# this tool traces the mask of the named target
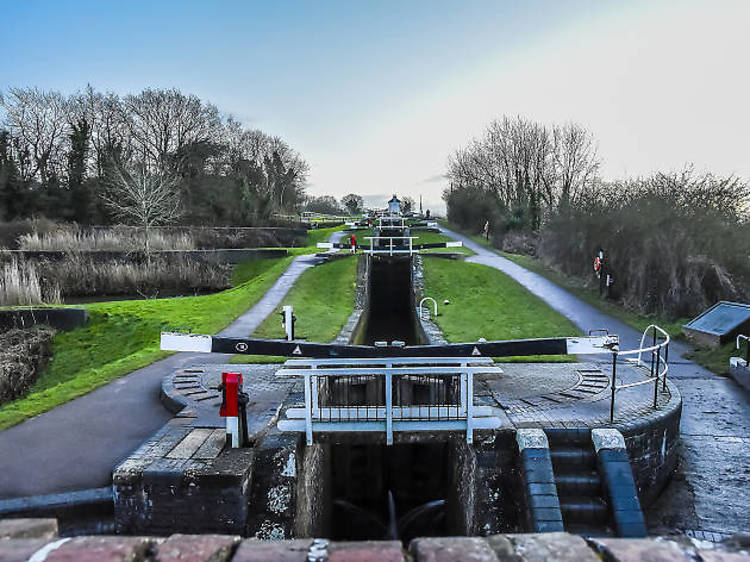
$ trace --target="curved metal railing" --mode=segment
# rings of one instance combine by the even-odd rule
[[[434,308],[434,316],[437,317],[438,313],[438,308],[437,301],[432,297],[423,297],[420,301],[418,306],[419,310],[419,316],[420,320],[423,319],[423,303],[426,301],[432,301]],[[429,305],[428,307],[428,315],[429,313]]]
[[[612,352],[611,406],[610,407],[610,422],[614,421],[616,394],[619,391],[647,384],[654,383],[653,409],[657,407],[659,391],[659,381],[662,380],[662,392],[667,390],[666,382],[669,369],[668,361],[669,355],[669,344],[671,340],[669,334],[657,325],[651,324],[644,331],[638,349],[622,351],[617,349]],[[648,367],[650,371],[650,376],[644,380],[617,385],[617,359],[621,356],[630,356],[638,354],[635,363],[641,367]],[[652,334],[652,342],[650,346],[643,347],[650,330]],[[645,353],[650,353],[650,364],[643,361],[641,356]]]

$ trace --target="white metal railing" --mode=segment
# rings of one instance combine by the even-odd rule
[[[434,306],[434,316],[437,317],[438,313],[438,307],[437,302],[434,298],[430,297],[424,297],[420,300],[419,305],[419,314],[420,320],[423,319],[423,313],[422,306],[425,301],[432,301],[432,302]],[[428,310],[429,312],[429,307]]]
[[[417,252],[413,247],[413,240],[418,239],[418,237],[404,236],[372,236],[364,238],[370,241],[369,249],[364,249],[365,253],[374,254],[386,254],[390,255],[399,254],[408,254],[410,255]],[[394,241],[408,241],[408,248],[398,245],[394,246]],[[380,240],[387,240],[387,243],[382,246],[379,243]]]
[[[386,434],[386,444],[392,444],[394,431],[465,431],[467,442],[472,443],[474,429],[491,429],[499,427],[501,422],[493,406],[474,406],[474,374],[501,374],[502,370],[489,357],[467,358],[405,358],[323,359],[300,359],[287,361],[277,376],[303,376],[305,402],[303,406],[286,409],[286,418],[278,422],[279,430],[305,432],[307,445],[312,445],[314,432],[344,432],[381,431]],[[429,396],[415,401],[415,396],[420,390]]]
[[[653,408],[657,408],[660,377],[662,381],[662,391],[666,391],[667,374],[669,369],[668,362],[670,337],[668,333],[658,326],[651,324],[644,331],[638,349],[622,351],[616,349],[612,351],[611,403],[610,410],[610,422],[614,422],[615,403],[616,393],[619,391],[647,384],[654,382]],[[637,358],[632,360],[637,366],[646,368],[647,364],[642,361],[642,353],[650,353],[649,377],[643,380],[619,385],[616,384],[617,368],[617,359],[621,356],[631,356],[637,354]],[[650,330],[652,334],[652,346],[643,347]],[[659,334],[664,337],[660,342]]]
[[[378,228],[395,228],[402,229],[406,228],[406,221],[404,217],[396,216],[386,216],[378,218]]]

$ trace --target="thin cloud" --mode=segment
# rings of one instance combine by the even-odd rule
[[[426,178],[414,184],[415,185],[419,185],[433,183],[441,182],[446,180],[447,178],[446,174],[438,174]]]

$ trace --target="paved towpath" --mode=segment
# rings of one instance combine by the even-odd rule
[[[674,341],[670,346],[670,377],[682,394],[683,404],[681,427],[681,461],[676,475],[648,516],[650,529],[654,532],[676,529],[689,531],[699,538],[716,538],[719,534],[750,529],[750,394],[731,380],[714,374],[681,356],[691,348],[683,341]],[[641,333],[582,301],[545,278],[522,267],[462,235],[441,227],[443,233],[460,241],[477,254],[466,261],[487,265],[506,273],[586,332],[597,329],[606,329],[620,336],[621,349],[634,349],[640,344]]]
[[[114,381],[86,395],[26,421],[0,433],[0,499],[68,491],[105,486],[111,482],[111,468],[167,422],[173,416],[160,403],[159,398],[162,376],[195,363],[227,363],[228,355],[178,353]],[[323,261],[314,255],[304,255],[297,257],[258,303],[219,334],[226,336],[246,336],[251,334],[278,305],[299,276],[307,269]]]

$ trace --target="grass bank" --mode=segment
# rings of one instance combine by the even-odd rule
[[[355,303],[357,257],[344,257],[307,270],[303,273],[283,300],[284,304],[292,305],[297,319],[295,326],[295,336],[309,341],[328,342],[336,338],[354,309]],[[285,337],[279,314],[270,314],[254,333],[254,337],[281,339]],[[232,363],[284,362],[286,357],[252,356],[237,355],[232,358]]]
[[[480,338],[491,340],[574,336],[580,333],[574,324],[546,304],[504,273],[483,265],[449,260],[425,258],[423,262],[425,294],[435,298],[440,302],[449,298],[450,305],[441,305],[436,322],[450,342],[476,341]],[[534,356],[514,358],[500,358],[499,361],[569,361],[575,359],[570,356]]]
[[[499,251],[495,248],[482,236],[463,233],[475,242],[531,271],[536,273],[549,280],[573,294],[588,304],[641,332],[651,324],[657,324],[670,334],[674,338],[682,338],[682,326],[690,320],[688,318],[670,319],[650,314],[641,314],[627,309],[615,302],[602,300],[599,295],[597,290],[582,286],[581,281],[556,271],[546,266],[538,259],[528,255],[514,254]],[[733,342],[717,349],[699,348],[693,352],[686,355],[686,357],[717,374],[724,375],[728,374],[729,364],[729,358],[737,354]],[[441,219],[440,224],[448,228],[459,231],[455,226]]]
[[[529,255],[515,254],[501,251],[495,248],[483,236],[461,232],[476,243],[551,281],[574,295],[590,305],[634,328],[642,332],[648,325],[656,323],[673,337],[680,337],[682,325],[689,319],[671,320],[654,315],[637,313],[624,308],[616,302],[602,300],[596,289],[591,289],[583,286],[581,280],[569,277],[546,266],[538,259]],[[447,228],[460,232],[461,230],[444,220],[439,220],[440,224]]]
[[[207,296],[94,303],[85,306],[89,309],[90,319],[87,326],[68,332],[61,332],[55,336],[52,347],[53,355],[41,376],[26,396],[0,407],[0,430],[9,427],[87,393],[119,377],[151,363],[170,354],[159,350],[159,333],[164,330],[171,330],[202,333],[214,333],[222,329],[255,304],[287,268],[293,258],[291,256],[242,264],[235,269],[236,287]]]

